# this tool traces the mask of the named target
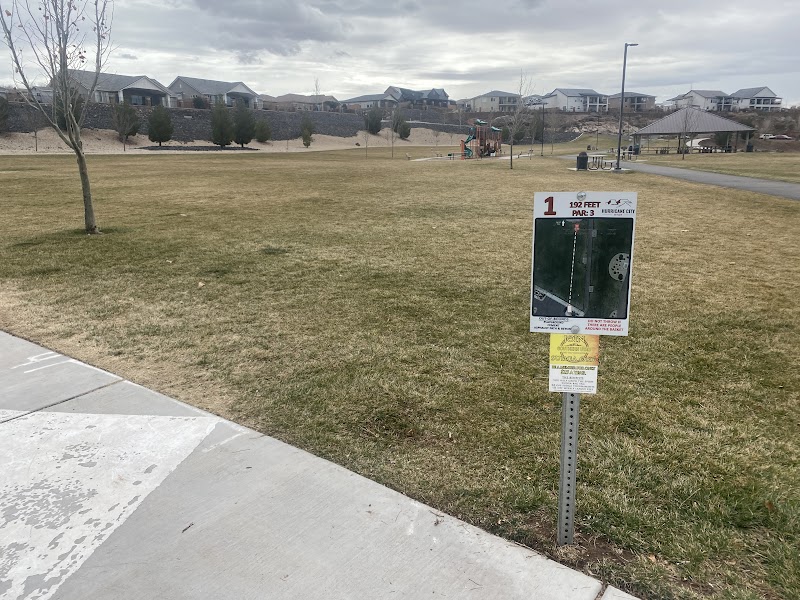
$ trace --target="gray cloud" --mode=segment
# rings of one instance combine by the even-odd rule
[[[520,71],[527,72],[538,94],[560,87],[592,87],[604,93],[615,93],[620,83],[623,42],[639,42],[629,53],[627,88],[658,95],[660,100],[693,87],[729,90],[767,84],[790,103],[800,103],[800,72],[795,49],[796,24],[800,21],[800,5],[794,0],[773,0],[767,7],[755,6],[748,0],[729,0],[723,5],[692,0],[641,0],[636,3],[605,3],[600,11],[595,5],[549,0],[511,0],[494,4],[476,0],[465,0],[456,4],[407,0],[378,2],[374,0],[118,0],[113,33],[114,41],[126,51],[112,56],[111,69],[123,73],[127,61],[137,59],[137,69],[169,82],[177,74],[245,81],[260,91],[276,94],[306,91],[318,75],[327,92],[346,96],[381,91],[391,84],[412,87],[445,87],[452,97],[467,97],[493,89],[513,91],[518,85]]]

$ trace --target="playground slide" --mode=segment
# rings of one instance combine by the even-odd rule
[[[470,133],[466,140],[465,139],[464,143],[467,144],[472,141],[475,137],[474,133]]]
[[[470,148],[466,147],[464,149],[464,156],[467,158],[471,158],[473,154],[472,150]]]

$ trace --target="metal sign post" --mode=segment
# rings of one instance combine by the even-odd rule
[[[549,372],[549,391],[562,393],[562,415],[557,542],[559,546],[573,544],[577,494],[576,482],[580,395],[596,393],[599,364],[599,335],[627,336],[628,332],[635,222],[638,196],[635,192],[582,192],[538,192],[534,194],[530,321],[530,332],[550,333]]]
[[[577,447],[579,418],[580,394],[574,393],[562,393],[562,421],[560,467],[557,543],[560,546],[573,544],[576,490]]]

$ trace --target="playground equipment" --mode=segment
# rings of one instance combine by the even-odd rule
[[[502,145],[502,134],[501,129],[488,125],[488,123],[479,119],[475,119],[473,126],[471,127],[467,138],[461,141],[461,157],[465,159],[482,157],[495,156],[501,153]]]

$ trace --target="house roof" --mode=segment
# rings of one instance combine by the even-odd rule
[[[777,96],[770,88],[763,86],[765,87],[745,88],[737,91],[732,95],[737,98],[747,99],[751,98],[762,97],[776,98]]]
[[[645,94],[636,92],[625,92],[625,98],[640,97],[655,98],[655,96]],[[621,94],[617,92],[616,94],[610,95],[609,98],[614,98],[618,99]]]
[[[379,94],[374,94],[364,95],[340,101],[343,103],[354,103],[375,101],[379,101],[387,98],[387,94],[383,93]],[[393,100],[395,98],[390,98]]]
[[[703,97],[708,98],[724,97],[728,97],[728,94],[720,90],[691,90],[682,96],[683,98],[691,93],[694,93]]]
[[[171,90],[176,82],[180,79],[202,94],[211,95],[216,96],[226,94],[238,86],[246,88],[253,97],[259,96],[243,82],[228,82],[187,77],[183,76],[179,76],[168,86]]]
[[[275,98],[275,101],[282,103],[287,103],[291,102],[300,103],[314,103],[330,101],[338,102],[335,97],[328,95],[319,95],[321,96],[312,95],[290,94],[292,93],[279,96]]]
[[[556,88],[549,94],[545,97],[550,97],[554,95],[559,92],[566,96],[574,97],[579,96],[603,96],[593,89],[583,88]]]
[[[417,91],[406,88],[402,88],[394,86],[390,86],[384,93],[390,95],[398,101],[408,101],[413,102],[425,99],[433,99],[448,100],[449,97],[443,88],[432,88],[428,90]]]
[[[276,98],[270,95],[266,94],[261,94],[257,97],[262,101],[267,102],[276,102],[277,100]]]
[[[701,133],[754,131],[754,129],[707,111],[694,107],[687,107],[676,111],[665,117],[635,132],[635,136],[648,135],[672,135],[684,133],[694,134]]]
[[[169,95],[171,92],[158,81],[149,77],[142,75],[133,76],[116,74],[100,73],[97,80],[97,90],[108,92],[118,92],[131,86],[142,79],[146,79],[165,94]],[[69,74],[70,78],[77,82],[83,87],[88,90],[93,84],[95,76],[95,71],[76,70],[70,69]]]
[[[505,92],[498,90],[493,90],[480,95],[473,98],[478,98],[486,96],[501,96],[520,97],[520,95],[516,93]]]

